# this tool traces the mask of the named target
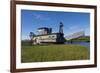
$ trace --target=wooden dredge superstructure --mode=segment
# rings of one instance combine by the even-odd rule
[[[32,38],[32,42],[34,42],[31,44],[35,45],[38,44],[51,43],[64,43],[65,40],[64,39],[63,27],[63,23],[61,22],[60,21],[59,32],[55,33],[52,33],[52,28],[44,27],[38,28],[37,32],[38,30],[38,35],[36,35]]]

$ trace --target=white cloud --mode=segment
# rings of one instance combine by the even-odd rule
[[[80,27],[77,26],[72,26],[68,28],[71,30],[76,29]]]
[[[25,36],[23,34],[21,40],[29,40],[30,39],[29,36]]]
[[[34,13],[35,18],[37,19],[41,19],[42,17],[42,16],[38,14],[39,15],[35,15]]]
[[[36,18],[34,19],[43,20],[49,20],[51,19],[41,14],[34,14],[32,15]]]

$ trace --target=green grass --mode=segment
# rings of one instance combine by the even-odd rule
[[[34,45],[36,46],[28,45],[30,46],[26,45],[27,46],[23,45],[22,44],[21,55],[21,62],[38,62],[53,61],[58,61],[73,60],[83,60],[91,58],[89,57],[90,55],[89,50],[90,52],[89,48],[84,47],[79,45],[67,45],[63,44],[61,45],[53,44],[51,45]]]

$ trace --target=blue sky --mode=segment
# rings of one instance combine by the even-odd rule
[[[90,35],[90,15],[89,13],[71,12],[64,12],[48,11],[44,11],[28,10],[21,10],[21,26],[22,30],[21,35],[22,33],[22,39],[25,39],[29,38],[29,33],[31,32],[35,32],[33,33],[37,34],[37,28],[42,27],[51,27],[53,32],[58,32],[59,30],[59,24],[61,21],[64,25],[64,29],[63,29],[65,37],[66,36],[72,33],[80,31],[85,31],[85,35]]]

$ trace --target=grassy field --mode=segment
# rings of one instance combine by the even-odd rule
[[[89,48],[84,47],[79,45],[64,45],[66,44],[59,45],[55,44],[49,45],[34,45],[36,46],[30,45],[26,45],[22,44],[21,55],[21,62],[38,62],[53,61],[58,61],[73,60],[83,60],[91,58],[89,57],[90,55],[89,50],[90,52]]]

